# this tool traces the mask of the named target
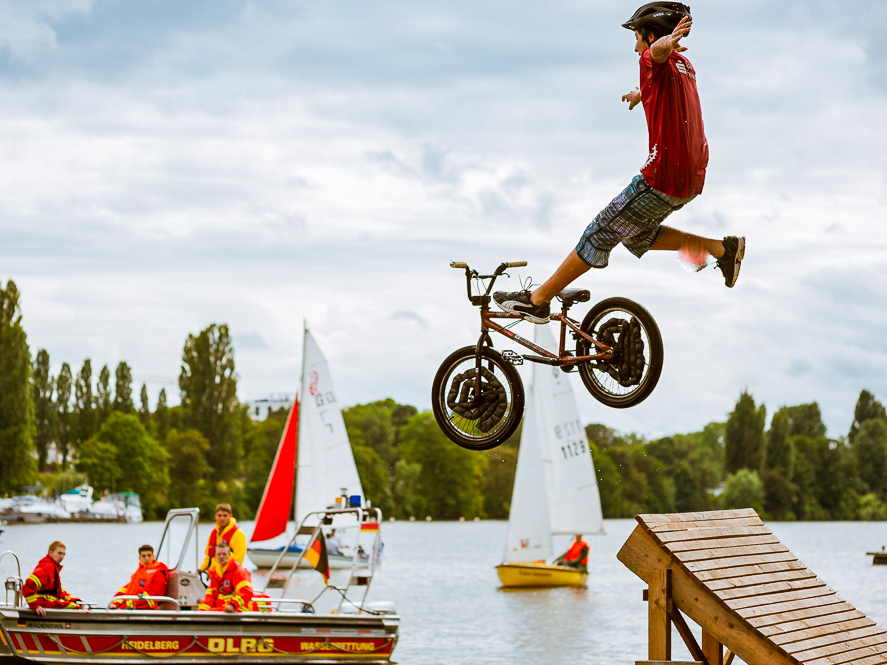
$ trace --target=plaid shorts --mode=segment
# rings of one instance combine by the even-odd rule
[[[661,234],[663,221],[672,213],[694,198],[680,199],[655,190],[639,174],[633,178],[632,182],[600,212],[585,230],[576,248],[577,255],[592,268],[605,268],[608,264],[610,251],[620,242],[633,254],[639,258],[655,244]]]

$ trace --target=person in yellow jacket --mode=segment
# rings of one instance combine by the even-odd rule
[[[238,527],[236,520],[232,515],[231,504],[221,503],[216,506],[215,517],[215,527],[209,536],[205,552],[205,557],[201,570],[209,571],[214,561],[216,545],[222,542],[227,543],[231,550],[231,558],[241,564],[244,560],[247,548],[245,535]]]

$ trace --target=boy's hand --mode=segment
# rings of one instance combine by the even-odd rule
[[[629,110],[632,110],[641,100],[641,94],[639,88],[636,88],[622,96],[622,101],[629,102]]]
[[[685,15],[680,21],[668,38],[668,47],[672,50],[678,52],[682,52],[687,50],[687,48],[680,45],[680,40],[684,37],[688,35],[692,26],[692,22],[690,18]]]

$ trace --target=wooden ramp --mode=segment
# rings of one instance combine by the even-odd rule
[[[670,662],[672,626],[678,631],[696,662],[712,665],[730,665],[735,655],[750,665],[887,665],[887,632],[840,597],[791,553],[767,528],[753,509],[692,513],[636,516],[639,523],[618,554],[618,559],[648,584],[649,654],[650,662]],[[699,645],[684,619],[685,614],[702,628],[702,641]]]

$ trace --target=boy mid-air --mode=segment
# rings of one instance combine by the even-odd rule
[[[540,324],[548,322],[551,300],[569,284],[592,267],[607,267],[610,251],[620,242],[638,258],[650,249],[679,251],[688,262],[703,268],[708,254],[715,258],[728,287],[734,287],[745,250],[745,237],[730,236],[717,240],[690,234],[661,224],[668,215],[682,207],[702,192],[708,158],[708,145],[705,137],[694,69],[687,58],[678,54],[686,50],[679,42],[691,32],[692,20],[689,7],[679,2],[653,2],[640,7],[623,27],[634,31],[636,39],[635,51],[640,55],[640,86],[622,97],[632,110],[639,102],[643,105],[649,133],[649,155],[639,174],[587,227],[575,248],[551,277],[533,290],[494,293],[493,298],[502,310],[519,314],[528,321]]]

